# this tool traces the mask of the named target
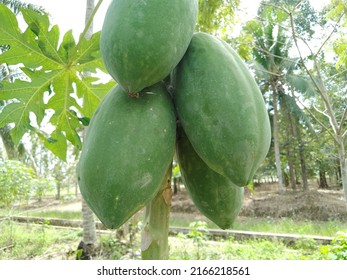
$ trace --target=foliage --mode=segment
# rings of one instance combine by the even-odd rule
[[[333,240],[331,245],[323,246],[321,247],[321,251],[322,255],[335,260],[347,260],[347,232],[345,232],[341,231],[337,232],[335,237]]]
[[[201,32],[205,32],[213,34],[218,32],[225,33],[227,29],[231,26],[234,21],[235,15],[236,10],[240,3],[240,0],[199,0],[199,11],[196,30]]]
[[[204,258],[204,252],[202,252],[202,248],[204,247],[205,243],[208,239],[208,234],[206,233],[207,227],[207,223],[204,221],[196,221],[189,224],[189,232],[186,234],[178,234],[178,238],[182,240],[187,239],[193,240],[192,241],[195,247],[196,251],[194,258],[199,260],[200,259]],[[186,255],[190,255],[189,254],[186,250],[185,253]]]
[[[46,147],[61,159],[66,160],[67,140],[80,149],[81,142],[78,130],[88,122],[100,101],[113,85],[113,80],[103,85],[95,74],[101,71],[105,72],[99,49],[100,32],[96,33],[88,40],[82,34],[77,44],[71,30],[65,33],[61,40],[58,25],[50,26],[49,18],[47,14],[29,10],[21,9],[24,20],[27,26],[23,32],[19,27],[18,21],[14,13],[4,5],[0,5],[0,45],[9,45],[10,49],[0,54],[0,60],[9,65],[22,64],[21,70],[25,73],[30,82],[18,80],[13,83],[2,81],[3,87],[0,92],[0,100],[7,100],[6,105],[0,113],[0,127],[10,123],[16,124],[10,133],[17,144],[28,130],[36,131],[45,142]],[[52,131],[45,131],[43,127],[49,123]],[[95,76],[83,76],[86,71],[92,72]]]
[[[16,199],[23,200],[29,200],[29,191],[31,187],[30,183],[34,178],[35,174],[32,169],[17,161],[7,160],[9,161],[0,161],[0,191],[1,197],[0,202],[0,206],[5,207],[3,206],[9,207]]]
[[[48,259],[56,257],[57,253],[65,250],[68,251],[66,247],[69,242],[76,242],[78,231],[69,229],[64,230],[55,228],[45,224],[41,225],[32,225],[28,224],[24,225],[19,225],[9,221],[2,221],[0,224],[0,259],[3,260],[7,259],[12,260],[24,260],[40,258],[46,258]]]
[[[114,237],[114,235],[103,235],[105,236],[100,236],[98,248],[102,253],[107,259],[118,260],[122,259],[129,250],[132,256],[134,253],[131,248],[128,248],[132,245],[131,244],[129,245],[120,241],[119,239]],[[102,257],[103,256],[98,257],[101,259]]]
[[[182,237],[170,237],[171,259],[185,260],[196,260],[199,255],[199,259],[226,260],[273,260],[277,259],[294,260],[311,259],[309,260],[328,259],[337,259],[337,254],[342,259],[343,253],[346,254],[346,233],[342,232],[340,237],[337,236],[333,244],[321,246],[312,240],[304,239],[300,239],[294,244],[290,246],[278,241],[260,240],[248,240],[238,241],[231,237],[225,240],[213,241],[204,231],[204,223],[198,222],[193,222],[191,228],[192,234],[197,228],[201,228],[198,235],[200,244],[199,250],[193,237],[189,238],[185,235],[179,235]],[[76,258],[75,249],[80,241],[81,233],[79,229],[57,229],[48,224],[42,225],[32,225],[28,224],[22,225],[16,224],[10,221],[2,221],[0,224],[0,259],[72,259]],[[134,245],[129,244],[115,237],[114,232],[100,235],[97,246],[97,255],[94,259],[140,259],[139,251],[134,250],[138,244]],[[137,231],[136,238],[136,242],[139,243],[140,234]],[[301,223],[301,228],[305,225]],[[306,231],[302,228],[301,232]]]
[[[31,197],[35,197],[40,199],[46,191],[54,188],[55,183],[56,182],[50,179],[46,179],[38,178],[36,174],[33,169],[18,161],[14,160],[5,160],[0,162],[0,207],[8,207],[12,204],[16,202],[27,202]]]
[[[44,12],[44,10],[42,7],[38,7],[30,3],[24,3],[20,1],[14,0],[0,0],[0,4],[3,4],[7,6],[17,14],[20,12],[20,9],[27,9],[34,10],[40,12]]]

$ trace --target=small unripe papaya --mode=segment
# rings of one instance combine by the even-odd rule
[[[227,178],[209,168],[206,164],[197,154],[188,139],[182,128],[178,129],[177,147],[176,151],[181,172],[185,186],[192,200],[200,212],[222,229],[226,229],[231,227],[240,212],[243,202],[243,198],[244,188],[236,186]]]

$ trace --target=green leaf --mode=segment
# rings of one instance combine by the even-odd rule
[[[10,49],[1,55],[1,60],[0,61],[9,64],[15,64],[22,63],[31,68],[36,68],[41,66],[51,68],[60,66],[54,60],[48,59],[42,52],[37,43],[36,34],[32,32],[30,28],[28,28],[22,33],[18,26],[18,22],[15,15],[13,14],[11,10],[4,5],[0,4],[0,45],[10,45]]]
[[[77,44],[71,30],[64,34],[60,44],[60,33],[58,25],[51,28],[48,15],[28,10],[21,11],[28,27],[23,31],[19,29],[17,19],[13,12],[5,6],[0,3],[0,45],[6,45],[10,46],[9,50],[0,54],[0,62],[12,65],[23,64],[22,70],[29,78],[30,82],[17,80],[13,83],[2,81],[0,92],[0,100],[8,100],[5,107],[0,113],[0,126],[12,123],[14,127],[11,133],[17,143],[28,130],[34,130],[45,139],[45,144],[51,151],[62,159],[66,159],[67,141],[71,143],[78,148],[81,148],[81,142],[78,132],[87,120],[91,118],[101,100],[116,83],[112,80],[104,84],[100,83],[98,77],[91,77],[90,73],[106,72],[99,49],[100,32],[94,34],[89,40],[82,37]],[[48,121],[55,129],[49,132],[43,130]],[[38,127],[33,127],[31,116],[35,117]]]
[[[100,36],[101,32],[100,31],[94,34],[93,34],[91,38],[89,39],[84,38],[80,39],[77,57],[78,70],[82,72],[90,72],[95,73],[97,68],[104,72],[107,72],[102,59],[100,49]]]
[[[298,91],[302,93],[304,93],[309,97],[315,96],[317,93],[317,91],[313,83],[310,79],[303,76],[295,75],[288,75],[287,78],[288,81],[293,88]]]
[[[60,132],[56,130],[56,131],[53,132],[50,137],[44,139],[44,146],[48,149],[55,155],[61,159],[65,161],[66,161],[67,143],[66,138],[63,133]]]
[[[49,31],[50,25],[49,19],[47,14],[42,15],[33,10],[23,9],[22,12],[23,16],[29,27],[32,32],[37,36],[39,36],[38,44],[40,49],[44,55],[58,62],[58,63],[62,63],[61,57],[59,55],[57,51],[58,44],[60,35],[60,32],[58,26],[53,26]]]
[[[13,140],[17,145],[25,132],[26,133],[30,128],[30,124],[29,115],[23,114],[23,107],[22,103],[17,102],[13,102],[4,107],[2,111],[0,122],[0,127],[2,127],[7,124],[11,123],[15,123],[15,127],[12,129],[11,133]],[[16,121],[19,120],[21,121]]]
[[[72,30],[68,30],[63,37],[63,40],[58,50],[58,53],[67,66],[71,66],[69,64],[72,59],[72,55],[74,54],[74,49],[75,51],[76,44],[75,40],[73,36]]]

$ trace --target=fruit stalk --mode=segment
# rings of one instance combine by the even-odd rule
[[[141,242],[142,260],[167,260],[169,256],[169,246],[168,242],[170,209],[172,197],[171,181],[172,169],[171,164],[166,174],[161,187],[154,199],[147,205],[145,210],[144,227],[141,236]]]

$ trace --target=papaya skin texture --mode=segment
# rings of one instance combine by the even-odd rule
[[[131,97],[118,85],[109,92],[100,104],[92,118],[86,136],[77,168],[78,181],[81,193],[88,205],[107,228],[118,228],[143,207],[155,196],[161,185],[167,170],[171,163],[175,151],[176,129],[176,121],[172,101],[162,84],[158,84],[139,94],[139,98]]]
[[[183,56],[189,44],[194,31],[198,12],[198,0],[176,0],[172,1],[154,0],[113,0],[109,6],[104,21],[101,32],[100,45],[101,52],[105,65],[110,75],[129,93],[135,93],[164,79],[177,65]]]
[[[174,100],[177,113],[183,128],[189,140],[197,153],[208,166],[216,172],[225,176],[237,186],[245,186],[251,181],[254,174],[268,153],[271,140],[271,128],[267,110],[261,93],[254,79],[243,62],[233,49],[225,43],[213,36],[205,33],[195,33],[185,55],[175,70],[175,85]]]
[[[233,184],[230,180],[209,168],[202,159],[198,156],[185,134],[182,128],[178,132],[176,155],[177,153],[181,173],[187,190],[194,203],[201,213],[211,220],[218,226],[223,229],[227,229],[231,227],[240,212],[243,203],[244,189]]]

